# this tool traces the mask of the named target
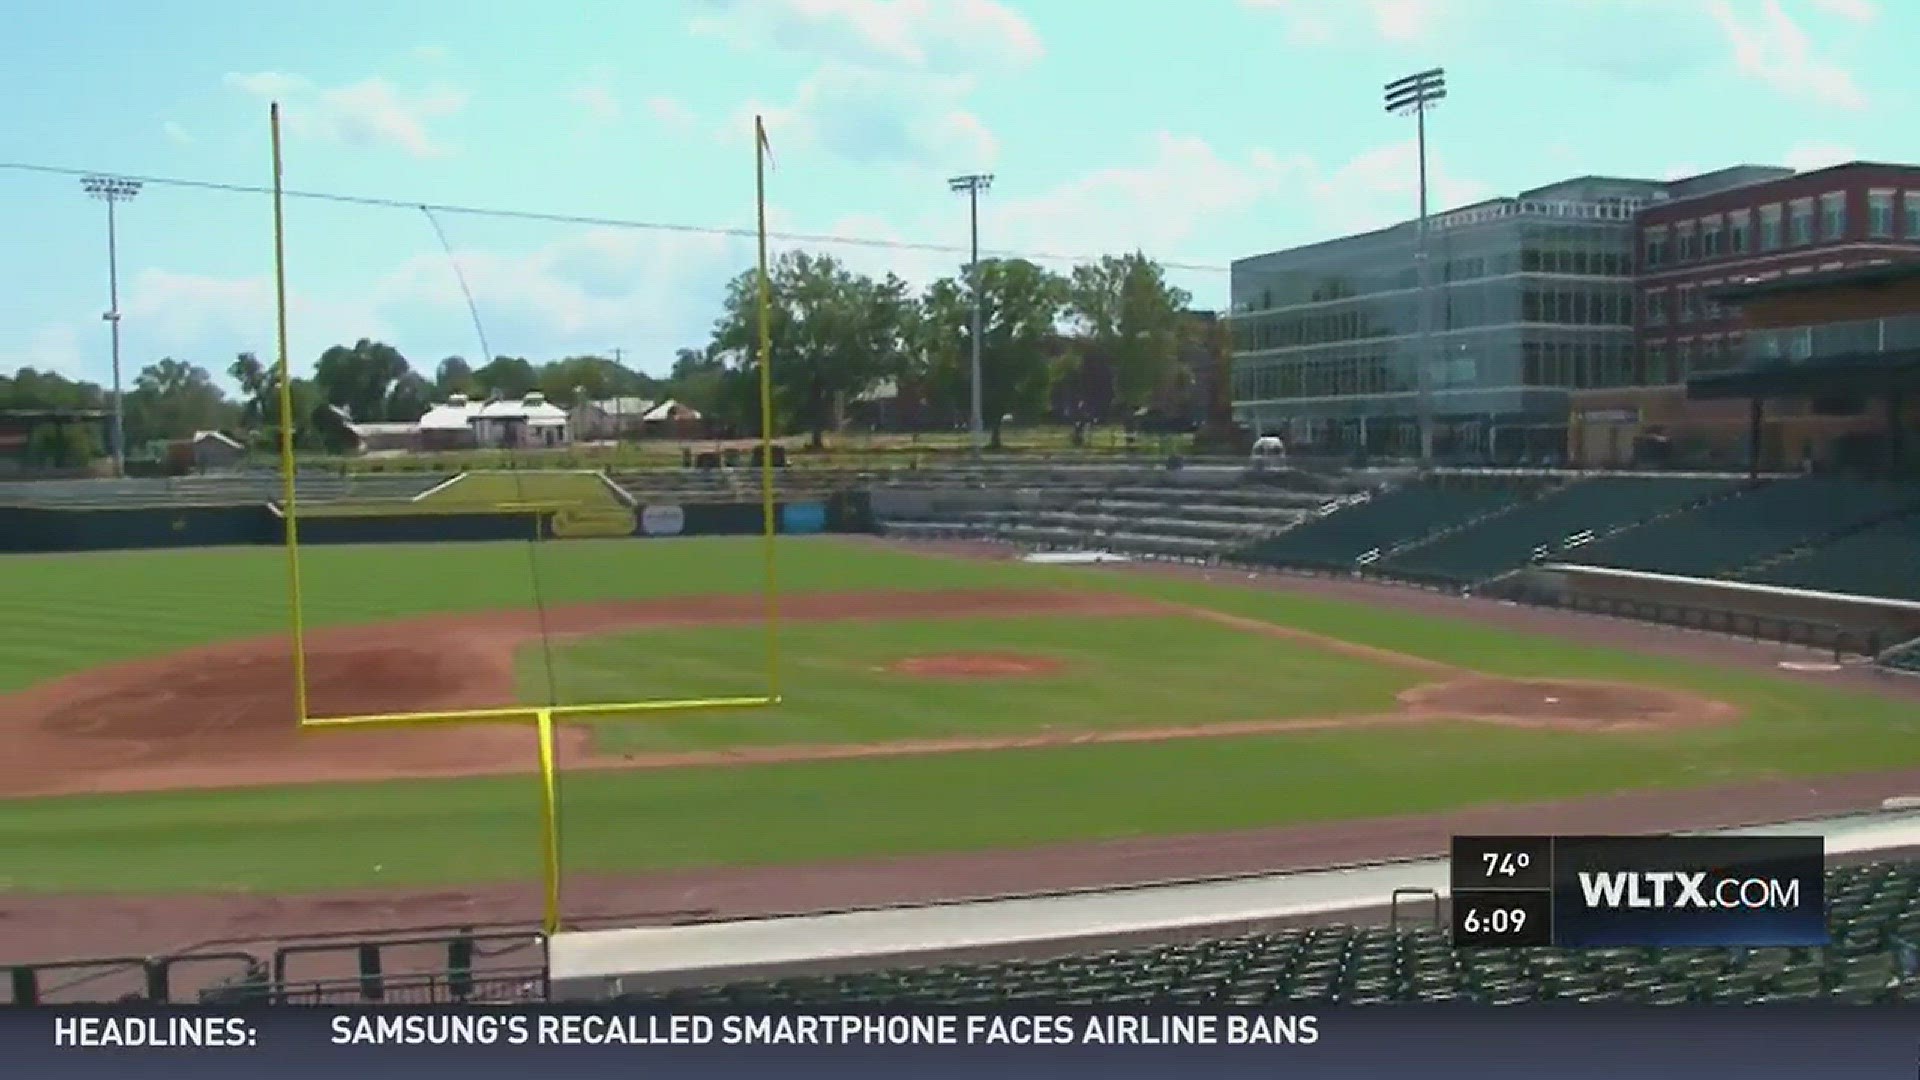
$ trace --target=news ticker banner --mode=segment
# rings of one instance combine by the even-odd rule
[[[0,1009],[0,1074],[46,1080],[70,1077],[189,1076],[199,1080],[453,1076],[474,1080],[702,1077],[882,1078],[1166,1077],[1294,1078],[1394,1076],[1579,1080],[1639,1076],[1753,1080],[1807,1076],[1912,1077],[1920,1060],[1920,1011],[1865,1007],[1644,1008],[1395,1006],[1344,1010],[1189,1013],[1063,1012],[672,1014],[545,1006],[454,1010],[290,1008],[269,1011]]]
[[[1656,947],[1709,946],[1713,947],[1826,946],[1824,838],[1818,835],[1753,837],[1697,836],[1494,836],[1454,837],[1450,867],[1453,938],[1457,946]]]

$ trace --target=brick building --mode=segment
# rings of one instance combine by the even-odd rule
[[[1920,253],[1920,167],[1856,162],[1808,172],[1774,176],[1751,183],[1652,202],[1638,212],[1639,262],[1635,327],[1638,359],[1635,383],[1642,386],[1679,385],[1691,376],[1738,367],[1743,357],[1741,330],[1731,310],[1711,297],[1714,291],[1740,279],[1767,274],[1795,274]]]
[[[1688,382],[1767,360],[1748,338],[1748,318],[1735,303],[1740,288],[1757,281],[1809,279],[1796,302],[1803,328],[1828,323],[1827,305],[1850,303],[1848,290],[1821,284],[1837,271],[1869,263],[1920,257],[1920,167],[1858,162],[1800,173],[1743,166],[1748,183],[1712,185],[1697,195],[1686,194],[1687,180],[1677,183],[1669,198],[1651,202],[1636,214],[1639,254],[1635,292],[1635,370],[1631,386],[1576,392],[1569,401],[1568,444],[1571,463],[1591,468],[1656,464],[1654,457],[1697,467],[1745,466],[1751,457],[1749,401],[1690,393]],[[1781,400],[1774,410],[1807,412],[1807,418],[1785,426],[1817,433],[1812,442],[1824,447],[1866,421],[1828,415],[1815,420],[1811,403]],[[1799,460],[1783,449],[1775,458]],[[1776,422],[1764,430],[1785,432]]]
[[[1743,344],[1734,365],[1692,375],[1685,384],[1582,396],[1570,439],[1574,458],[1584,465],[1691,465],[1779,470],[1813,468],[1875,474],[1920,475],[1920,455],[1911,434],[1920,428],[1920,250],[1908,256],[1826,269],[1775,269],[1729,281],[1700,294],[1718,309],[1716,324]]]

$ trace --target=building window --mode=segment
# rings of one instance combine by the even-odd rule
[[[1904,235],[1910,239],[1920,239],[1920,190],[1906,190],[1903,195],[1904,225]]]
[[[1814,211],[1813,199],[1808,198],[1794,200],[1790,203],[1788,243],[1792,246],[1803,246],[1813,243]]]
[[[1686,380],[1693,368],[1694,338],[1680,340],[1675,347],[1675,361],[1673,367],[1674,382]]]
[[[1644,358],[1645,368],[1644,379],[1645,385],[1666,385],[1673,381],[1667,358],[1667,348],[1662,344],[1651,344],[1646,347]]]
[[[1679,321],[1683,323],[1691,323],[1698,317],[1698,299],[1695,287],[1690,285],[1683,285],[1676,289],[1679,310],[1678,315]]]
[[[1701,227],[1701,240],[1702,256],[1709,259],[1716,258],[1723,254],[1723,219],[1717,215],[1703,220]]]
[[[1837,241],[1845,238],[1846,230],[1846,194],[1842,192],[1830,192],[1823,194],[1820,198],[1821,238],[1826,241]]]
[[[1646,292],[1644,300],[1644,323],[1648,326],[1661,326],[1667,322],[1667,292],[1662,288]]]
[[[1664,227],[1646,229],[1643,248],[1646,268],[1654,268],[1664,265],[1668,260],[1668,230]],[[1909,193],[1909,204],[1915,203],[1920,193]]]
[[[1751,249],[1752,214],[1750,210],[1739,210],[1728,215],[1728,250],[1731,255],[1746,255]]]
[[[1890,238],[1894,237],[1894,192],[1890,189],[1881,189],[1868,192],[1868,236],[1876,238]]]
[[[1697,232],[1695,222],[1685,222],[1676,227],[1678,261],[1683,263],[1693,261],[1699,257]]]
[[[1760,227],[1759,250],[1765,252],[1779,250],[1782,246],[1782,206],[1778,204],[1768,204],[1760,208]]]

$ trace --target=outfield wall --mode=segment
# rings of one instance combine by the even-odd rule
[[[547,539],[665,538],[679,536],[756,535],[763,530],[763,506],[757,502],[723,503],[664,503],[531,513],[409,513],[299,517],[299,540],[304,544],[454,542]],[[214,506],[130,506],[81,509],[0,505],[0,552],[39,553],[247,545],[282,545],[286,521],[274,505],[253,504]],[[790,535],[873,531],[872,507],[866,493],[849,491],[818,500],[793,500],[775,504],[778,530]]]
[[[1553,563],[1527,569],[1480,591],[1503,598],[1593,611],[1873,656],[1880,648],[1920,635],[1920,602],[1832,593],[1747,582],[1697,578],[1569,563]]]

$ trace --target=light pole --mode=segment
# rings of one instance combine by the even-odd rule
[[[125,476],[125,447],[120,345],[120,312],[118,307],[117,270],[116,203],[133,199],[141,191],[142,181],[102,176],[87,176],[80,183],[88,196],[105,201],[107,208],[110,301],[109,310],[101,317],[110,325],[113,402],[111,438],[115,475],[121,477]]]
[[[993,179],[992,174],[969,174],[949,179],[950,190],[968,193],[970,207],[971,255],[968,269],[972,295],[971,349],[971,438],[974,455],[978,456],[984,448],[983,402],[981,362],[983,325],[983,301],[979,262],[978,202],[980,194],[990,189]]]
[[[1384,89],[1385,111],[1398,115],[1412,114],[1416,117],[1417,140],[1419,218],[1415,258],[1417,274],[1419,316],[1416,367],[1421,454],[1422,464],[1431,464],[1433,455],[1434,420],[1431,382],[1432,378],[1431,335],[1432,307],[1430,288],[1427,169],[1425,115],[1446,97],[1444,68],[1433,68],[1387,83]]]

